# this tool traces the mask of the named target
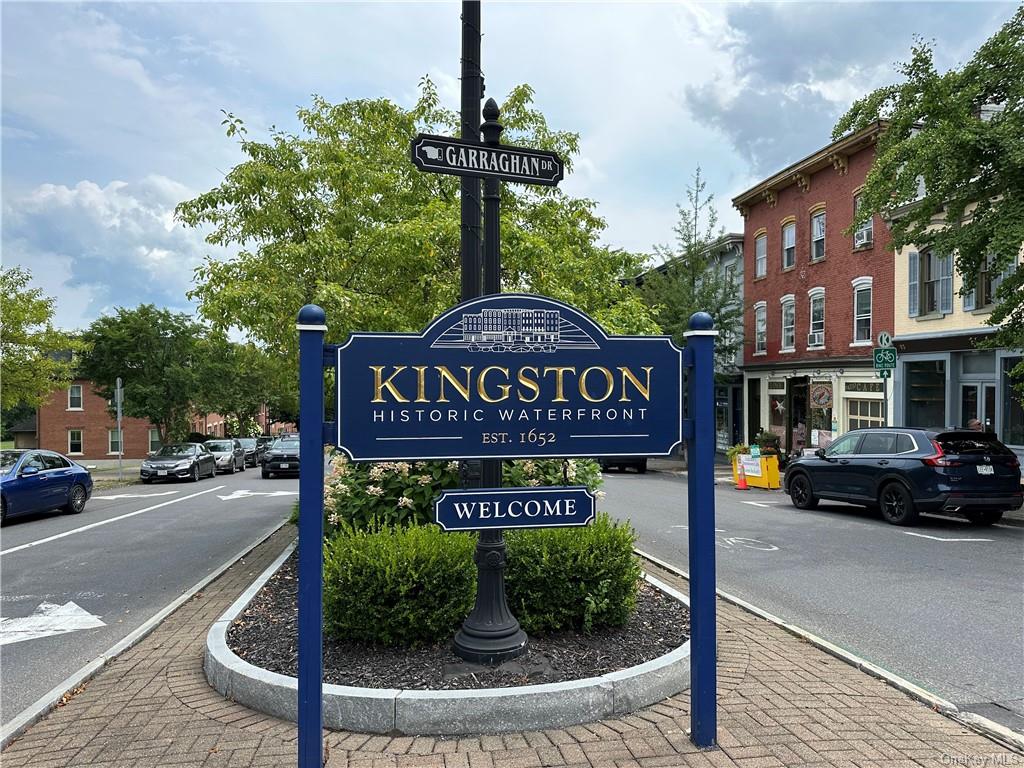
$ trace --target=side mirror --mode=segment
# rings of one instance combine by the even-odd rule
[[[814,454],[818,459],[826,460],[826,456],[825,449],[819,447]]]
[[[26,466],[20,471],[21,476],[26,477],[38,475],[39,471],[37,467],[31,466]]]

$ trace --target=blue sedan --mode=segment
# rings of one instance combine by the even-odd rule
[[[89,471],[58,453],[44,450],[3,450],[0,454],[0,498],[2,502],[2,519],[5,523],[10,517],[58,509],[75,514],[82,512],[92,492],[93,482]]]

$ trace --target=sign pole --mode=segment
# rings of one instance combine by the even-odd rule
[[[714,343],[718,332],[714,330],[712,317],[702,311],[690,316],[684,362],[688,370],[688,410],[684,431],[687,442],[688,462],[688,522],[691,618],[691,741],[700,748],[714,748],[717,738],[716,683],[716,638],[714,449]]]
[[[504,577],[507,550],[501,527],[479,531],[474,559],[478,569],[477,594],[474,608],[455,637],[453,645],[455,653],[468,661],[487,664],[496,664],[520,655],[526,650],[527,637],[507,605]],[[490,177],[484,180],[484,218],[483,289],[485,295],[500,294],[500,180]],[[499,145],[502,127],[497,121],[500,112],[494,99],[488,99],[482,112],[486,120],[481,126],[486,146]],[[485,488],[500,488],[502,483],[502,459],[485,459],[481,465],[481,486]]]
[[[323,427],[324,399],[323,370],[325,322],[325,311],[317,305],[305,305],[298,313],[299,350],[300,440],[298,600],[298,768],[323,768],[322,720],[322,559],[324,478]]]
[[[123,470],[122,466],[123,448],[122,414],[123,392],[123,383],[121,378],[117,376],[115,392],[116,412],[116,426],[118,438],[118,481],[123,483]]]
[[[461,136],[464,141],[480,142],[480,101],[483,95],[483,80],[480,68],[481,28],[481,13],[480,0],[462,0],[461,113]],[[461,301],[480,297],[481,277],[481,234],[480,177],[463,176],[461,180],[461,219],[460,242],[461,266]]]

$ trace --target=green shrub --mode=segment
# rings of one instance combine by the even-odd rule
[[[473,561],[475,537],[469,534],[445,533],[435,526],[384,526],[368,529],[348,525],[343,527],[326,542],[324,553],[324,630],[337,638],[373,644],[414,646],[444,639],[451,636],[471,610],[475,599],[476,571]]]
[[[613,522],[607,514],[601,512],[588,527],[506,531],[508,561],[506,571],[506,589],[509,606],[527,634],[572,629],[588,632],[598,628],[624,625],[635,607],[641,570],[632,550],[636,535],[628,522]]]
[[[379,463],[351,462],[340,454],[331,461],[331,472],[325,480],[325,531],[328,535],[346,524],[366,529],[379,525],[427,524],[433,521],[433,501],[443,490],[461,487],[458,461],[440,462],[383,462]],[[593,460],[528,460],[503,462],[503,485],[510,487],[526,487],[560,485],[584,485],[595,493],[601,482],[600,468]]]

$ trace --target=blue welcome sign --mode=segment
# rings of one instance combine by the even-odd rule
[[[503,528],[541,528],[586,526],[593,520],[595,513],[595,497],[586,486],[553,486],[549,487],[468,489],[444,490],[434,503],[435,522],[445,531],[464,531]]]
[[[337,350],[337,446],[355,460],[576,457],[669,455],[682,443],[682,351],[666,336],[608,336],[593,320],[569,305],[544,297],[526,294],[497,294],[461,303],[434,320],[422,334],[354,333]]]

